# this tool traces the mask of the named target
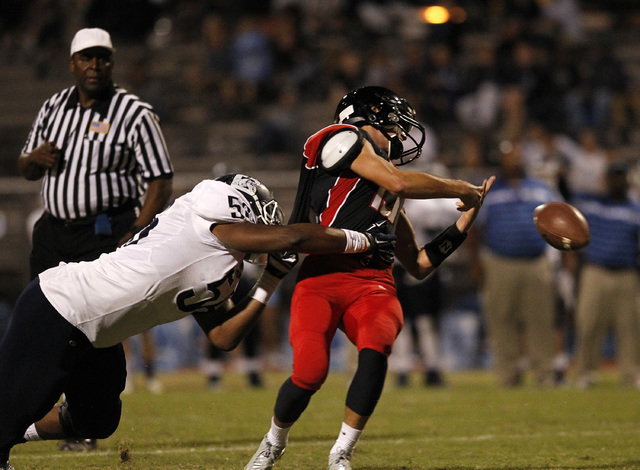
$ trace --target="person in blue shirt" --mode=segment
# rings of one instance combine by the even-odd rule
[[[640,205],[631,201],[628,195],[627,164],[616,160],[608,166],[605,178],[607,193],[603,195],[582,194],[574,197],[573,203],[585,216],[590,226],[591,243],[580,252],[581,266],[575,316],[576,336],[576,386],[586,388],[595,384],[602,355],[602,347],[606,334],[612,329],[615,338],[617,361],[622,383],[629,386],[640,387],[640,376],[638,372],[638,340],[640,336],[638,298],[640,283],[638,267],[640,232]]]
[[[547,254],[548,246],[537,232],[533,223],[533,211],[539,204],[562,199],[559,193],[542,181],[527,177],[518,142],[502,141],[500,145],[500,170],[492,190],[485,200],[485,210],[479,216],[474,227],[469,234],[472,259],[472,275],[480,291],[483,316],[495,373],[500,384],[506,387],[522,385],[524,371],[522,358],[525,358],[536,382],[541,385],[554,385],[553,361],[556,350],[557,335],[555,326],[556,310],[556,293],[553,283],[553,270],[551,261]]]

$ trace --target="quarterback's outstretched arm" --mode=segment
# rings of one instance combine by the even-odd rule
[[[483,182],[482,187],[482,193],[479,205],[467,211],[462,212],[455,224],[423,247],[419,247],[416,242],[414,229],[406,216],[402,211],[396,231],[398,238],[396,248],[396,258],[411,275],[419,279],[423,279],[436,269],[440,262],[454,251],[457,246],[450,245],[446,237],[462,237],[453,241],[461,243],[476,217],[486,195],[495,181],[495,175]],[[439,252],[438,245],[443,242],[453,249],[444,253]],[[459,207],[462,202],[458,202]]]
[[[350,165],[350,169],[363,178],[375,183],[396,196],[412,199],[451,198],[459,198],[463,204],[459,209],[465,211],[478,206],[482,197],[482,187],[473,185],[465,181],[438,177],[427,173],[412,171],[403,171],[399,169],[392,163],[382,158],[376,154],[372,146],[367,140],[363,138],[363,146],[359,154]],[[383,145],[386,141],[380,132],[369,125],[363,127],[374,140],[379,140],[379,145]]]

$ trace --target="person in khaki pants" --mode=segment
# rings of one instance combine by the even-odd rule
[[[576,386],[586,388],[595,384],[602,357],[602,344],[610,329],[615,336],[617,363],[622,383],[631,386],[640,387],[640,377],[638,367],[640,328],[638,296],[640,289],[640,278],[638,272],[638,264],[640,232],[640,206],[628,199],[627,165],[622,162],[613,162],[608,168],[605,178],[607,195],[585,195],[576,197],[574,204],[582,211],[590,225],[591,233],[591,242],[580,254],[583,267],[580,274],[575,316],[577,345],[576,350]]]
[[[536,382],[541,385],[553,385],[553,369],[552,364],[555,353],[556,335],[554,324],[555,320],[555,296],[552,282],[553,274],[550,261],[544,254],[530,259],[519,259],[504,257],[493,253],[489,250],[482,250],[481,257],[484,273],[484,283],[482,292],[483,312],[494,360],[494,370],[501,385],[508,386],[516,386],[521,384],[524,372],[521,357],[526,357]]]
[[[523,382],[525,370],[522,359],[526,359],[535,381],[538,385],[554,385],[553,360],[556,352],[555,303],[556,294],[553,285],[553,270],[547,254],[548,246],[535,230],[532,217],[533,211],[539,204],[562,199],[560,195],[545,183],[526,176],[518,142],[505,142],[500,143],[500,171],[492,189],[485,201],[485,210],[480,212],[476,223],[469,233],[472,261],[472,275],[478,286],[482,302],[482,310],[495,374],[499,384],[506,387],[520,386]]]

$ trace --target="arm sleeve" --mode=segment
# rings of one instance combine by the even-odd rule
[[[355,128],[345,128],[329,136],[323,143],[320,149],[320,164],[330,175],[337,175],[342,171],[349,168],[351,164],[360,153],[363,147],[363,137],[359,131]]]

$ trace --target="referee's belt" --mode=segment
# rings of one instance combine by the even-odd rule
[[[133,200],[129,200],[118,207],[108,209],[98,214],[86,217],[69,220],[67,219],[61,219],[54,216],[47,212],[47,214],[54,223],[63,224],[66,226],[75,226],[94,225],[99,214],[105,214],[110,217],[124,214],[134,210],[138,207],[138,203]]]

